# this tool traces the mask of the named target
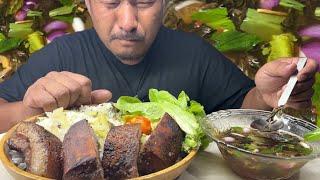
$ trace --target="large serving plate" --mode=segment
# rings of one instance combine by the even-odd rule
[[[46,178],[29,173],[15,166],[9,158],[8,153],[7,141],[18,125],[16,125],[7,132],[3,137],[0,142],[0,159],[7,171],[17,180],[48,180],[50,179]],[[134,180],[152,180],[175,179],[178,177],[185,171],[192,161],[197,153],[198,152],[194,150],[189,153],[186,157],[175,164],[167,168],[157,172],[145,176],[137,177],[139,178],[134,178]],[[39,116],[37,116],[24,121],[35,122],[36,122]]]

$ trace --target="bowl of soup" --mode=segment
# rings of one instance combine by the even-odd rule
[[[305,134],[318,128],[310,123],[294,117],[285,114],[281,117],[285,125],[282,129],[272,132],[263,132],[250,128],[250,123],[257,119],[267,119],[271,113],[267,111],[235,109],[233,110],[225,110],[212,113],[207,116],[207,120],[204,123],[207,132],[217,144],[222,155],[231,169],[241,177],[253,179],[285,179],[289,178],[298,172],[309,161],[319,157],[320,153],[320,142],[306,142],[303,138]]]

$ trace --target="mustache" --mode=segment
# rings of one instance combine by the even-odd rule
[[[115,40],[120,40],[135,41],[143,41],[145,37],[144,36],[143,34],[136,32],[121,32],[123,33],[112,34],[110,37],[110,41]]]

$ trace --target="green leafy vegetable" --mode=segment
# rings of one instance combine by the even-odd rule
[[[15,38],[10,38],[12,39],[7,39],[0,41],[0,53],[2,53],[16,48],[19,47],[19,46],[22,41],[21,39]]]
[[[293,43],[297,40],[292,34],[288,33],[286,34],[276,35],[272,36],[272,40],[270,42],[270,53],[268,59],[268,61],[271,61],[279,58],[288,57],[293,57],[294,55],[294,47],[295,43]]]
[[[216,9],[201,10],[197,12],[192,15],[192,19],[195,20],[205,23],[208,26],[216,30],[222,31],[235,30],[235,27],[233,23],[228,16],[228,13],[226,8],[214,8]]]
[[[37,17],[35,16],[39,17],[42,16],[42,12],[40,11],[35,11],[29,10],[27,14],[28,17]]]
[[[284,7],[291,8],[295,9],[299,11],[303,11],[303,10],[305,6],[305,5],[295,0],[280,0],[280,1],[279,5]]]
[[[155,89],[149,89],[149,98],[150,102],[141,102],[138,98],[125,96],[120,97],[115,105],[122,113],[127,114],[133,113],[136,114],[141,114],[151,119],[155,122],[159,121],[166,111],[170,115],[176,121],[179,126],[186,134],[185,139],[183,143],[183,151],[189,152],[190,150],[199,148],[201,146],[202,149],[206,147],[210,143],[210,139],[206,137],[202,128],[199,123],[200,119],[205,117],[205,112],[203,106],[195,101],[191,101],[185,92],[181,92],[178,97],[178,99],[166,91],[159,91]]]
[[[59,16],[64,15],[71,14],[76,6],[75,4],[71,4],[73,5],[69,5],[58,8],[50,11],[49,14],[50,17]]]
[[[304,140],[307,141],[320,141],[320,128],[317,129],[304,135]]]
[[[253,9],[249,8],[247,12],[247,16],[241,25],[240,28],[247,33],[256,35],[261,39],[266,41],[270,41],[272,37],[272,35],[278,35],[283,33],[282,25],[281,24],[285,19],[285,17],[275,15],[267,14],[260,13]]]
[[[34,52],[39,50],[43,47],[44,47],[43,33],[42,33],[38,31],[36,32],[35,32],[29,35],[28,36],[27,41],[28,39],[29,47],[29,51],[30,53],[34,53]]]
[[[8,36],[11,37],[25,39],[27,36],[28,35],[32,33],[33,31],[32,27],[33,23],[34,22],[27,22],[23,23],[10,23],[9,26],[9,31]]]
[[[115,105],[115,107],[121,111],[122,111],[123,114],[138,114],[143,115],[149,118],[154,122],[159,120],[164,114],[165,112],[160,108],[159,107],[157,103],[149,102],[141,102],[138,98],[126,96],[121,96],[123,97],[120,97]]]
[[[228,31],[226,32],[220,33],[216,33],[212,35],[211,40],[215,40],[215,47],[222,52],[237,52],[248,51],[250,50],[259,43],[261,42],[261,41],[257,36],[249,34],[236,31]]]

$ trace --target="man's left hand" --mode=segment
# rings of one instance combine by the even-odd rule
[[[255,79],[256,86],[258,91],[261,95],[266,104],[274,108],[277,107],[278,101],[291,75],[297,73],[297,66],[298,58],[281,58],[283,59],[276,60],[266,64],[257,72]],[[312,87],[315,81],[315,75],[318,69],[318,65],[313,59],[308,59],[308,60],[304,68],[297,74],[298,81],[286,105],[287,107],[291,107],[297,109],[309,108],[312,104],[311,99],[313,95],[314,91]]]

